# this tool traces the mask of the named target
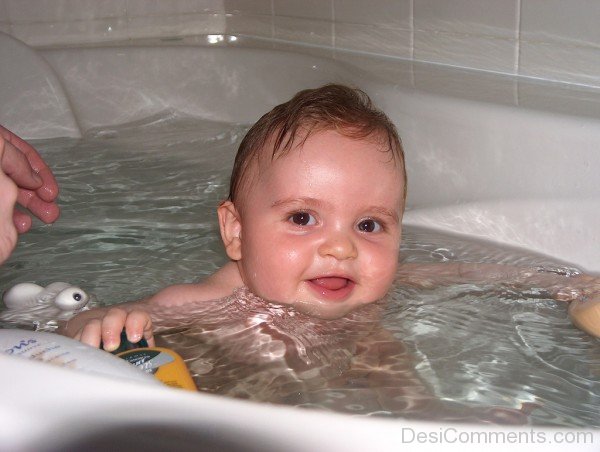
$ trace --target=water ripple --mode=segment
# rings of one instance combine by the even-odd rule
[[[427,290],[396,286],[385,301],[336,321],[315,320],[288,308],[269,304],[243,291],[228,299],[171,309],[155,315],[163,318],[159,340],[183,355],[201,390],[234,397],[363,415],[492,423],[600,427],[600,343],[571,326],[564,305],[545,298],[542,290],[521,291],[506,286],[461,284]],[[54,139],[35,143],[53,169],[61,187],[62,218],[53,226],[38,225],[21,238],[17,251],[1,270],[0,292],[18,282],[33,281],[43,285],[60,280],[79,285],[96,295],[99,304],[110,304],[144,297],[169,284],[191,282],[211,273],[227,260],[219,240],[215,209],[226,194],[235,149],[247,127],[182,117],[172,111],[140,122],[89,132],[82,140]],[[571,272],[570,267],[545,256],[418,228],[405,228],[401,256],[407,262],[487,262],[541,266]],[[4,313],[0,317],[3,327],[55,321],[44,312]]]

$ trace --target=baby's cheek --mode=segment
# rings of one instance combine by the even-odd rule
[[[297,263],[300,259],[300,252],[296,249],[290,249],[283,253],[280,259],[280,262],[284,262],[288,264],[289,265],[293,265]]]
[[[375,256],[379,257],[371,259],[366,263],[364,273],[367,284],[376,294],[379,298],[383,297],[389,290],[394,281],[398,264],[398,255],[387,252],[383,252]]]
[[[291,271],[290,264],[294,259],[294,255],[280,254],[274,254],[268,259],[258,260],[254,261],[250,272],[248,272],[248,279],[245,283],[256,296],[270,300],[275,300],[281,302],[285,302],[288,296],[287,292]]]

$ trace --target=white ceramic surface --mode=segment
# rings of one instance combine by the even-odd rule
[[[116,451],[209,450],[310,452],[321,450],[333,452],[396,451],[400,450],[423,451],[481,451],[483,443],[488,450],[509,450],[517,452],[576,450],[580,452],[597,451],[600,435],[598,431],[581,431],[523,427],[478,426],[353,417],[346,415],[248,402],[206,394],[133,383],[129,381],[65,369],[46,364],[0,355],[0,383],[2,399],[0,406],[0,442],[3,450],[13,451],[110,450]],[[567,444],[566,439],[580,435],[579,443]]]
[[[0,0],[0,30],[17,37],[32,46],[79,44],[83,42],[107,42],[125,39],[183,37],[201,34],[234,34],[315,46],[364,52],[470,68],[599,87],[600,51],[597,44],[599,3],[595,0],[570,0],[567,5],[561,0],[401,0],[307,0],[300,2],[296,0],[104,0],[100,2],[88,0]]]
[[[69,136],[76,137],[80,136],[79,128],[61,84],[54,72],[43,58],[34,51],[21,42],[5,34],[0,33],[0,61],[5,62],[0,65],[0,97],[2,104],[0,111],[0,124],[12,130],[27,131],[26,135],[31,138],[40,138],[48,136]]]
[[[600,271],[600,187],[597,174],[600,163],[597,145],[600,141],[600,94],[595,90],[577,90],[557,84],[534,84],[529,81],[375,57],[354,58],[351,54],[338,53],[335,59],[318,58],[301,52],[301,47],[290,53],[238,41],[229,46],[227,37],[206,40],[142,41],[137,45],[79,47],[33,51],[3,34],[0,52],[11,55],[13,65],[0,68],[3,82],[0,87],[12,108],[2,108],[0,121],[26,137],[74,136],[91,128],[135,121],[165,111],[216,120],[251,123],[276,104],[288,99],[298,90],[334,81],[356,84],[366,90],[396,123],[405,144],[409,181],[407,224],[424,225],[447,231],[470,234],[498,242],[525,247],[568,261],[589,271]]]
[[[249,122],[299,89],[334,81],[353,83],[364,88],[398,125],[406,148],[410,190],[407,223],[473,234],[493,240],[535,249],[595,271],[600,271],[600,185],[597,181],[600,135],[600,95],[593,91],[570,90],[561,85],[533,84],[513,79],[340,53],[332,60],[303,54],[301,48],[286,52],[262,48],[256,42],[234,47],[210,46],[197,40],[145,41],[118,47],[83,47],[34,51],[0,34],[0,55],[9,56],[12,65],[0,67],[1,121],[26,137],[76,136],[91,127],[133,121],[166,110],[218,120]],[[0,423],[0,445],[7,450],[58,450],[107,437],[122,439],[127,432],[161,424],[196,439],[204,436],[214,442],[241,441],[242,446],[259,450],[438,450],[481,450],[482,444],[457,441],[460,432],[508,432],[500,428],[369,419],[249,403],[201,394],[190,394],[164,388],[151,388],[0,356]],[[487,444],[486,448],[521,450],[567,450],[565,443],[524,441]],[[594,443],[576,444],[577,451],[597,450],[600,438],[594,431]],[[535,429],[551,441],[556,430]],[[419,433],[430,439],[420,442],[415,435]]]

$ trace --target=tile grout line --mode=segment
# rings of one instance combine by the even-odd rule
[[[410,0],[410,31],[411,29],[410,38],[410,59],[414,61],[415,49],[415,37],[414,14],[414,0]]]
[[[516,38],[515,54],[514,69],[516,75],[519,75],[520,71],[521,46],[521,27],[522,5],[522,0],[517,0],[517,6],[516,11],[517,15],[516,32],[515,38]]]
[[[520,75],[520,69],[521,47],[521,29],[522,7],[522,0],[517,0],[516,7],[516,15],[517,13],[516,21],[515,40],[516,38],[515,47],[515,57],[513,69],[514,73],[518,78]],[[513,101],[516,105],[520,105],[520,84],[516,83],[514,87]]]
[[[334,52],[335,52],[336,46],[336,29],[335,4],[335,0],[330,0],[331,2],[331,19],[332,23],[331,32],[332,33],[331,40],[331,45]]]

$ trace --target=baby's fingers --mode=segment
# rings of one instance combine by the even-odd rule
[[[128,313],[124,309],[118,308],[110,308],[102,320],[101,331],[101,336],[104,350],[109,351],[114,351],[120,346],[120,336],[125,324]]]
[[[102,325],[100,319],[94,319],[89,321],[84,325],[82,329],[77,332],[73,338],[83,343],[94,347],[99,348],[101,340],[101,327]]]
[[[564,287],[558,289],[554,291],[552,298],[558,301],[570,302],[576,300],[583,298],[584,294],[583,290],[575,288],[568,287]]]
[[[154,346],[152,323],[150,315],[146,312],[142,310],[134,310],[129,313],[125,322],[125,326],[128,340],[133,343],[137,343],[143,338],[147,341],[149,346]]]

